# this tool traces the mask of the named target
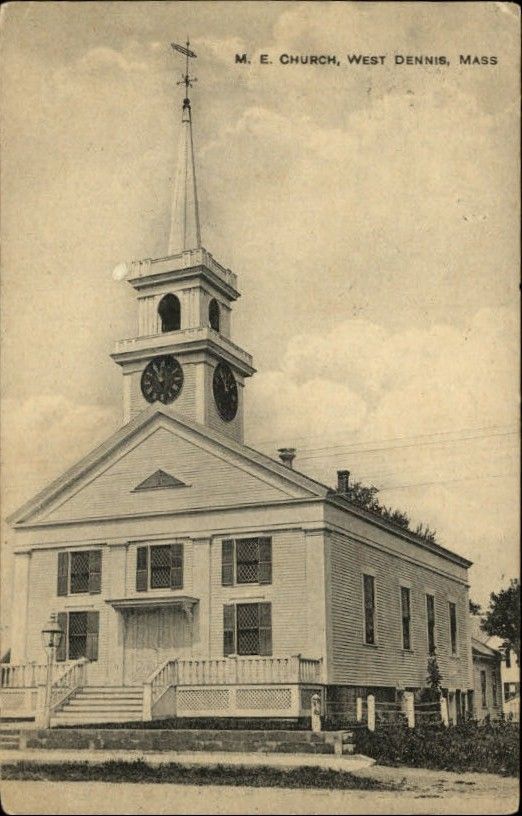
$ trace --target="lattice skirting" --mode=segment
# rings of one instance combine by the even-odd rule
[[[176,715],[180,717],[211,716],[278,717],[296,717],[310,714],[310,699],[313,693],[321,693],[321,687],[302,687],[295,685],[286,686],[264,686],[194,687],[181,687],[176,690]]]

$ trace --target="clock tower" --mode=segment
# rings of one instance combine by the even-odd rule
[[[188,70],[188,59],[196,54],[187,47],[172,45],[186,57],[186,72],[182,81],[186,89],[182,110],[180,145],[175,183],[168,253],[165,257],[132,262],[126,278],[136,291],[138,306],[138,336],[118,342],[111,358],[122,368],[123,382],[124,422],[128,422],[150,404],[163,405],[194,421],[226,434],[239,442],[243,442],[243,390],[245,379],[255,373],[251,356],[230,340],[232,306],[239,296],[236,275],[218,263],[202,245],[201,240],[193,141],[191,104],[187,94],[191,81]]]

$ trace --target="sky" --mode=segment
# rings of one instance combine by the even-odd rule
[[[111,275],[118,263],[166,254],[182,90],[176,86],[182,67],[168,44],[190,36],[197,82],[191,94],[203,244],[222,263],[237,273],[242,297],[234,306],[232,339],[253,354],[257,372],[245,389],[245,442],[273,456],[280,445],[297,447],[295,467],[333,486],[337,468],[379,488],[381,501],[436,530],[439,543],[471,559],[471,595],[481,602],[518,572],[518,222],[519,21],[517,7],[506,3],[181,3],[25,3],[3,5],[2,364],[2,512],[5,516],[112,433],[122,421],[121,372],[109,357],[116,340],[136,335],[137,312],[131,287]],[[340,65],[281,65],[278,55],[337,55]],[[451,64],[431,66],[394,65],[394,55],[445,55]],[[8,622],[11,536],[6,531],[3,551],[4,613]],[[386,55],[385,65],[348,65],[348,53]],[[497,65],[459,65],[459,54],[496,55]],[[235,53],[249,53],[250,65],[235,64]],[[268,54],[272,64],[260,65],[259,54]]]

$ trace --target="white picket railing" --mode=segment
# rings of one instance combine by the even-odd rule
[[[66,669],[58,678],[54,679],[51,690],[50,708],[52,712],[77,690],[87,684],[87,666],[89,662],[87,658],[82,657],[67,667]]]
[[[18,665],[5,663],[7,664],[0,664],[0,688],[30,688],[45,684],[47,667],[43,664],[30,663]]]

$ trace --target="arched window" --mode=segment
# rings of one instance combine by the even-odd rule
[[[162,298],[158,306],[158,313],[161,319],[161,328],[162,332],[168,332],[178,330],[180,329],[180,316],[181,311],[179,299],[174,295],[169,293]]]
[[[218,332],[220,331],[220,311],[218,303],[215,299],[212,299],[209,304],[209,323],[211,328]]]

